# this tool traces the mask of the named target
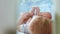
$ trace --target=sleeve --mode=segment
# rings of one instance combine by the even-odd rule
[[[27,28],[28,24],[23,24],[19,26],[21,32],[25,33],[29,33],[28,32]]]
[[[23,24],[19,26],[21,32],[24,32],[25,26],[25,24]]]

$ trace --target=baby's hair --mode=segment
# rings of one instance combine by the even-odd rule
[[[52,34],[52,24],[50,23],[52,23],[50,19],[39,16],[35,16],[35,18],[34,16],[29,24],[28,29],[31,34]]]

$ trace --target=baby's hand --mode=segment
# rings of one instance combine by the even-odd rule
[[[36,11],[36,15],[44,17],[50,19],[52,19],[52,15],[48,12],[40,12],[40,11],[39,7],[35,7]]]
[[[33,7],[31,12],[25,12],[20,15],[18,22],[19,25],[27,22],[28,19],[33,17],[35,9],[34,7]]]

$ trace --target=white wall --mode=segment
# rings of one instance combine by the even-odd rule
[[[16,0],[0,0],[0,29],[3,28],[3,29],[8,28],[10,28],[15,27],[16,23]]]

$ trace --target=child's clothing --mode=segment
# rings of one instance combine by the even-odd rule
[[[19,26],[20,32],[20,34],[22,34],[27,33],[28,34],[28,30],[27,28],[28,24],[23,24]]]
[[[20,31],[24,33],[28,33],[28,29],[27,28],[28,24],[24,24],[20,25]]]

